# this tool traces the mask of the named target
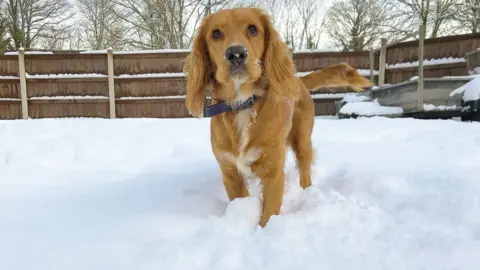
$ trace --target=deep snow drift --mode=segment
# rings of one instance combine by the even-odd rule
[[[480,264],[480,124],[451,121],[431,121],[377,118],[349,120],[317,118],[313,139],[317,154],[312,187],[304,191],[300,189],[291,154],[287,164],[288,181],[282,214],[274,217],[263,230],[256,227],[261,203],[254,197],[235,201],[229,204],[224,191],[218,167],[210,151],[208,119],[170,120],[138,119],[110,120],[65,119],[61,120],[0,121],[0,270],[97,270],[237,269],[414,270],[434,269],[477,270]]]

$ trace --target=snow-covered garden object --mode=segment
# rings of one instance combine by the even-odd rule
[[[446,77],[442,78],[427,78],[423,80],[423,104],[420,100],[418,88],[419,80],[415,78],[401,83],[376,89],[372,89],[371,94],[372,99],[377,99],[379,104],[383,106],[400,107],[405,115],[427,116],[435,114],[447,118],[460,116],[462,105],[462,98],[457,96],[451,96],[450,94],[453,90],[463,86],[471,80],[471,77]]]
[[[467,77],[471,80],[469,82],[451,92],[450,95],[451,97],[456,96],[462,99],[462,114],[463,120],[469,120],[480,121],[480,75],[471,75]]]

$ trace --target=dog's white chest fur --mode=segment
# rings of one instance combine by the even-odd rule
[[[259,148],[252,148],[246,149],[249,139],[249,132],[251,125],[255,123],[256,116],[256,112],[253,108],[249,108],[238,113],[235,118],[235,124],[239,140],[238,141],[238,147],[237,151],[238,155],[236,157],[231,153],[224,153],[224,157],[230,162],[236,165],[237,169],[244,178],[246,180],[254,178],[255,176],[252,170],[251,166],[258,158],[261,152]]]
[[[249,140],[249,133],[251,125],[255,123],[256,117],[256,111],[253,109],[247,109],[238,113],[235,119],[235,123],[237,130],[239,138],[238,145],[238,155],[236,159],[236,164],[238,169],[242,175],[246,178],[250,178],[254,177],[251,167],[252,163],[256,161],[260,153],[260,149],[254,148],[246,149],[247,144]]]

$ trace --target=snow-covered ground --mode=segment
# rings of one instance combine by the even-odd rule
[[[95,270],[244,269],[427,270],[478,270],[480,260],[480,124],[455,121],[371,118],[342,120],[331,118],[317,118],[313,138],[317,153],[317,162],[313,171],[313,186],[304,191],[300,189],[292,155],[288,158],[286,194],[281,215],[273,217],[264,230],[257,227],[260,203],[255,197],[228,202],[217,165],[210,150],[208,119],[161,120],[157,119],[90,120],[84,119],[0,121],[0,270]]]

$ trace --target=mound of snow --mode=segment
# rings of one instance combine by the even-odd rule
[[[363,102],[371,99],[370,98],[364,94],[348,93],[349,94],[345,94],[344,99],[343,97],[342,102]]]
[[[351,115],[353,114],[361,116],[371,116],[392,115],[398,115],[403,113],[403,109],[400,107],[393,107],[383,106],[378,103],[378,100],[375,100],[367,102],[350,102],[345,104],[340,110],[341,114]]]
[[[475,78],[474,78],[464,85],[456,89],[449,94],[450,96],[451,97],[458,94],[463,94],[463,99],[465,102],[479,100],[480,98],[480,76],[475,76]]]

